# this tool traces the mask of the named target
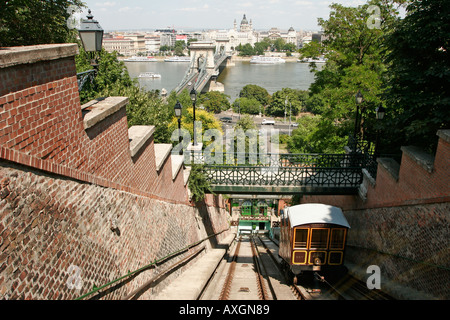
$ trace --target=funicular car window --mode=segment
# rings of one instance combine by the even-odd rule
[[[296,228],[295,230],[294,247],[297,248],[307,248],[308,230],[309,229],[300,228]]]
[[[335,228],[331,230],[330,245],[330,249],[342,249],[344,248],[345,234],[345,229],[343,228]]]
[[[310,248],[315,248],[326,249],[328,244],[328,235],[329,229],[317,228],[311,228],[311,233]]]

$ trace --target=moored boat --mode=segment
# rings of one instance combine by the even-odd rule
[[[133,56],[130,58],[125,59],[122,61],[129,62],[157,62],[157,59],[154,57],[150,56],[144,57],[137,56]]]
[[[176,56],[172,57],[164,59],[165,62],[190,62],[191,60],[192,59],[188,56]]]
[[[284,63],[287,62],[283,59],[279,57],[275,57],[259,56],[253,56],[250,61],[250,63],[257,64],[275,64]]]
[[[153,72],[143,72],[145,73],[142,73],[137,77],[142,78],[161,78],[161,75]]]

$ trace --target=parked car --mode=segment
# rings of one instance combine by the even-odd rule
[[[230,117],[222,117],[221,116],[220,121],[225,122],[231,123],[232,122],[232,118]]]

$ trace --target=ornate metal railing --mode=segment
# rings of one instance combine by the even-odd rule
[[[349,187],[354,188],[359,186],[362,182],[362,169],[367,167],[372,159],[361,153],[345,154],[241,154],[235,153],[230,155],[219,153],[215,154],[201,153],[195,153],[191,159],[191,163],[202,163],[208,180],[212,185],[243,186],[282,186],[331,187],[336,188]]]
[[[95,69],[91,69],[93,70],[90,70],[78,73],[77,74],[78,91],[82,91],[82,90],[84,86],[87,82],[88,80],[92,83],[94,79],[96,74],[96,70]]]
[[[331,167],[266,167],[244,166],[237,167],[223,166],[205,166],[205,171],[208,181],[213,185],[226,185],[231,186],[235,185],[252,186],[289,186],[334,187],[358,187],[362,182],[362,173],[361,168],[347,167],[339,167],[335,168]]]

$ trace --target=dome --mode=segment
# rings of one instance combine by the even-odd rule
[[[243,24],[248,24],[248,22],[245,13],[241,22],[241,26]]]

